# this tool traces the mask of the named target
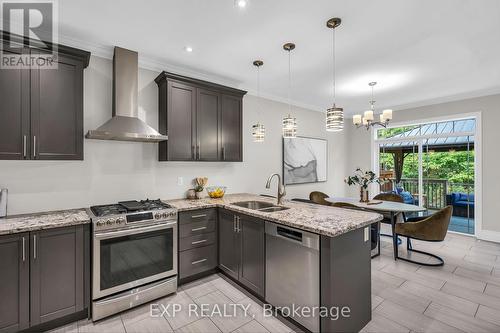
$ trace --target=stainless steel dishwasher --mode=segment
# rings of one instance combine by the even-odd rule
[[[320,274],[319,235],[272,223],[266,221],[266,301],[276,307],[287,307],[291,311],[293,306],[298,307],[318,307],[320,302]],[[319,316],[315,317],[307,317],[289,316],[312,332],[319,332],[320,326]]]

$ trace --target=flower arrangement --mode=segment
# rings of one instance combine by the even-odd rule
[[[199,199],[202,197],[202,193],[204,189],[208,182],[208,178],[206,177],[198,177],[193,180],[193,182],[194,188],[188,190],[187,194],[187,198],[190,199]]]
[[[205,187],[206,186],[208,182],[208,178],[206,177],[197,177],[195,180],[195,186],[194,190],[197,192],[203,192]]]
[[[360,192],[361,202],[369,202],[368,195],[368,186],[373,183],[384,184],[387,180],[387,179],[379,177],[372,171],[364,171],[360,168],[357,168],[352,176],[349,176],[344,180],[349,186],[356,185],[360,186]]]

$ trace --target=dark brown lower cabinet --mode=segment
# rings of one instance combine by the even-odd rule
[[[182,284],[188,278],[192,278],[198,275],[213,271],[217,266],[217,209],[211,208],[209,209],[203,209],[184,212],[180,212],[178,216],[179,218],[179,278]]]
[[[29,327],[29,252],[29,233],[18,234],[5,236],[0,237],[0,332],[15,332],[25,329]]]
[[[0,332],[14,332],[65,317],[83,311],[88,304],[85,300],[85,296],[88,292],[86,285],[89,279],[86,263],[89,259],[86,238],[90,234],[85,230],[88,226],[80,225],[5,236],[0,236]]]
[[[222,270],[228,275],[237,280],[239,275],[240,249],[238,235],[236,231],[236,216],[231,211],[220,209],[219,212],[219,267]]]
[[[81,311],[84,307],[84,234],[83,225],[74,227],[60,228],[31,233],[31,269],[30,308],[31,326],[39,324]]]
[[[240,214],[235,214],[228,210],[220,209],[219,214],[219,268],[227,274],[238,281],[259,296],[265,298],[265,222],[257,218]]]

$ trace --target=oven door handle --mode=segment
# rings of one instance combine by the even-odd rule
[[[172,226],[176,225],[177,221],[173,221],[167,223],[156,225],[145,227],[128,229],[126,230],[107,232],[101,233],[97,233],[93,236],[97,239],[102,239],[118,237],[123,236],[139,234],[147,232],[165,229],[171,228]]]

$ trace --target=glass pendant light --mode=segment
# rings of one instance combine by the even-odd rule
[[[341,24],[341,18],[332,18],[326,22],[326,26],[332,30],[333,38],[333,101],[333,106],[327,109],[326,114],[326,130],[333,132],[342,131],[344,126],[344,112],[342,108],[336,106],[336,76],[335,41],[335,28]]]
[[[291,43],[287,43],[283,45],[283,49],[288,52],[288,70],[289,74],[288,85],[289,113],[286,117],[283,118],[282,124],[282,128],[283,138],[297,138],[297,123],[296,118],[291,116],[291,51],[295,48],[295,44]]]
[[[252,126],[252,130],[253,142],[264,142],[265,136],[265,129],[264,125],[259,122],[258,122]],[[259,60],[254,60],[253,65],[257,67],[257,93],[259,100],[259,109],[258,114],[260,110],[260,66],[264,65],[263,61]]]

